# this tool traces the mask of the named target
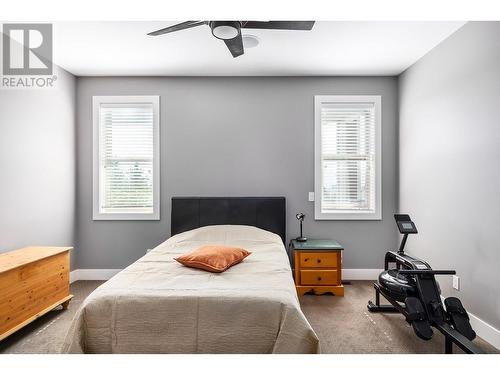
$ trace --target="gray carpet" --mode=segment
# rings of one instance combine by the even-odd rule
[[[431,341],[425,342],[417,338],[402,316],[398,314],[372,314],[367,312],[366,307],[367,301],[373,298],[373,290],[371,282],[365,281],[355,281],[350,285],[346,285],[344,298],[327,295],[320,296],[306,295],[300,298],[303,311],[320,339],[323,353],[442,353],[444,348],[444,340],[438,332]],[[79,281],[71,284],[71,291],[75,297],[71,302],[67,311],[57,310],[52,311],[14,334],[0,343],[0,353],[58,353],[62,345],[66,332],[77,309],[86,296],[102,283],[101,281]],[[492,346],[478,338],[475,342],[488,352],[499,353]]]

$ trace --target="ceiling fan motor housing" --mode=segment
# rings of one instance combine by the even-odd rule
[[[209,25],[211,29],[213,35],[217,38],[223,40],[230,40],[240,35],[241,31],[241,21],[210,21]]]

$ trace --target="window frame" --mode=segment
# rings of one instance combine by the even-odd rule
[[[315,217],[316,220],[382,220],[382,120],[382,100],[380,95],[316,95],[314,98],[314,136],[315,144],[314,169],[315,175],[314,180],[315,201],[314,205]],[[375,203],[375,212],[348,212],[340,210],[337,212],[321,212],[322,194],[322,155],[321,122],[321,107],[323,103],[368,103],[374,103],[375,109]]]
[[[137,96],[92,96],[93,135],[93,211],[93,220],[160,220],[160,126],[160,96],[141,95]],[[100,108],[101,104],[153,104],[153,213],[136,213],[132,212],[118,213],[106,213],[100,212],[100,176],[101,172],[100,163]]]

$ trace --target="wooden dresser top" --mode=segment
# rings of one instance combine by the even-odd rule
[[[0,273],[2,273],[19,267],[36,261],[68,251],[72,249],[72,247],[26,247],[20,249],[0,254]]]

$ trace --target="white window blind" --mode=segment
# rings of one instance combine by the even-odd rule
[[[157,165],[159,161],[157,155],[158,140],[157,135],[157,104],[154,100],[149,102],[136,102],[130,97],[97,97],[97,102],[94,107],[95,117],[97,121],[98,148],[97,157],[97,189],[98,197],[93,204],[97,204],[97,213],[94,208],[94,217],[98,219],[157,219],[158,193],[156,188],[159,176]],[[139,99],[146,100],[143,96]]]
[[[316,157],[316,183],[316,218],[323,219],[380,219],[380,201],[379,180],[380,128],[378,124],[379,118],[380,98],[366,97],[339,97],[322,97],[316,101]]]

